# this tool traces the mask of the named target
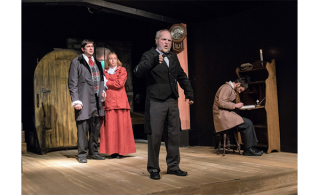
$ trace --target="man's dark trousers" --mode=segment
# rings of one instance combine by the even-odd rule
[[[159,155],[162,137],[163,135],[166,146],[167,154],[166,160],[167,164],[167,170],[178,170],[180,161],[179,145],[180,137],[180,122],[178,104],[178,100],[173,98],[169,98],[166,100],[157,100],[150,98],[150,122],[152,133],[147,135],[148,139],[148,161],[147,168],[149,173],[156,169],[160,172],[159,161]]]
[[[78,156],[79,158],[83,157],[87,157],[87,149],[89,149],[89,156],[94,155],[98,155],[98,141],[100,133],[101,119],[101,117],[97,116],[99,117],[92,117],[89,119],[80,121],[76,121],[78,132],[77,131],[78,139]],[[89,133],[89,145],[88,142],[88,131]]]
[[[244,121],[245,122],[237,126],[238,127],[240,128],[241,136],[243,140],[242,142],[244,143],[245,148],[249,148],[256,145],[258,141],[254,127],[254,126],[251,120],[244,117],[242,117]]]
[[[77,133],[78,139],[78,156],[79,158],[83,157],[87,157],[87,149],[89,149],[89,156],[95,155],[99,155],[98,150],[98,141],[100,133],[101,121],[101,117],[97,115],[100,112],[95,112],[93,117],[89,118],[90,119],[80,121],[76,121],[77,129],[78,129]],[[99,107],[97,94],[95,94],[97,110],[99,111]],[[88,131],[89,133],[89,145],[88,142]]]

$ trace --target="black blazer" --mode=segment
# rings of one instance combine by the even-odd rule
[[[182,68],[176,54],[170,51],[171,56],[169,59],[169,68],[164,60],[160,65],[158,59],[159,54],[153,47],[152,49],[144,53],[138,65],[134,69],[134,73],[137,77],[141,77],[146,76],[147,78],[147,94],[149,94],[149,97],[156,99],[163,100],[167,99],[172,93],[177,98],[179,97],[178,90],[177,81],[181,87],[184,91],[186,98],[193,101],[194,99],[193,95],[193,91],[189,80],[186,74]]]
[[[172,93],[176,99],[179,97],[177,81],[181,87],[184,91],[187,100],[188,99],[194,101],[193,91],[189,80],[186,74],[182,68],[176,54],[170,51],[169,64],[169,68],[164,60],[160,65],[159,62],[159,54],[154,48],[150,48],[152,49],[143,54],[139,64],[135,67],[133,71],[136,76],[140,78],[146,75],[147,81],[146,101],[145,112],[145,133],[151,133],[149,112],[150,104],[150,98],[161,100],[166,100]]]

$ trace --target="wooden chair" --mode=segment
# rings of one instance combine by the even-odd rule
[[[221,155],[225,156],[225,150],[228,149],[233,149],[233,154],[235,150],[236,147],[239,152],[240,156],[241,154],[240,145],[238,141],[238,130],[237,128],[233,128],[233,129],[226,130],[218,133],[219,137],[218,154],[220,154],[220,150],[223,150],[223,154]],[[233,133],[236,143],[237,144],[231,144],[230,141],[230,137],[231,133]],[[222,142],[222,136],[223,138],[223,145]]]

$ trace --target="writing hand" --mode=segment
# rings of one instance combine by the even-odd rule
[[[243,105],[244,104],[240,102],[240,103],[235,104],[236,109],[237,108],[241,108]]]

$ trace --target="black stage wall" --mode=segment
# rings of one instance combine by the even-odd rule
[[[110,40],[128,42],[132,42],[132,69],[138,63],[143,53],[144,52],[154,46],[154,38],[157,30],[165,28],[170,28],[171,24],[149,20],[139,20],[132,18],[111,14],[107,14],[103,12],[96,12],[92,14],[88,11],[87,7],[77,6],[56,6],[58,5],[46,6],[43,4],[35,4],[22,4],[22,60],[21,64],[22,78],[22,109],[21,109],[23,128],[25,133],[28,150],[34,151],[36,149],[31,147],[30,141],[33,144],[34,134],[34,122],[33,78],[34,72],[37,65],[37,59],[39,61],[48,53],[57,48],[67,49],[67,38],[73,38],[81,40],[86,39],[91,39],[95,41],[101,41]],[[133,77],[134,94],[141,94],[144,98],[145,92],[145,79],[140,79],[134,76]],[[135,132],[135,137],[142,138],[147,138],[143,132],[143,126],[137,125]],[[144,100],[139,104],[134,104],[135,112],[144,112]],[[121,56],[118,57],[121,61]]]
[[[259,49],[263,49],[264,60],[269,61],[274,58],[276,60],[278,89],[280,123],[281,143],[281,150],[287,152],[297,152],[297,10],[297,2],[286,2],[275,2],[266,6],[247,11],[230,16],[226,16],[206,22],[193,23],[187,24],[188,34],[188,44],[189,74],[195,94],[195,104],[191,106],[191,118],[190,145],[210,146],[214,145],[214,130],[212,116],[212,106],[215,93],[220,86],[226,81],[236,78],[235,70],[241,63],[259,61]],[[21,64],[22,78],[22,121],[26,135],[26,141],[30,140],[28,132],[33,131],[34,104],[33,99],[33,76],[37,61],[55,48],[67,48],[67,38],[102,40],[128,41],[132,43],[132,69],[136,66],[144,52],[154,46],[154,37],[157,30],[165,28],[170,28],[172,24],[150,20],[144,20],[104,13],[89,13],[87,7],[75,6],[45,6],[41,4],[22,4],[22,60]],[[145,80],[133,76],[133,93],[145,95]],[[134,104],[135,112],[144,112],[144,103]],[[141,128],[135,133],[135,137],[143,137]]]
[[[188,42],[189,74],[194,89],[195,97],[195,103],[191,108],[191,128],[196,130],[190,131],[190,145],[204,146],[213,145],[214,135],[214,129],[212,111],[213,102],[215,94],[219,87],[227,81],[236,79],[235,69],[243,63],[252,63],[260,58],[259,50],[263,49],[263,57],[264,61],[270,61],[275,58],[277,79],[279,112],[280,122],[281,151],[288,152],[297,152],[297,2],[275,2],[266,6],[259,7],[252,10],[206,22],[188,25]]]

